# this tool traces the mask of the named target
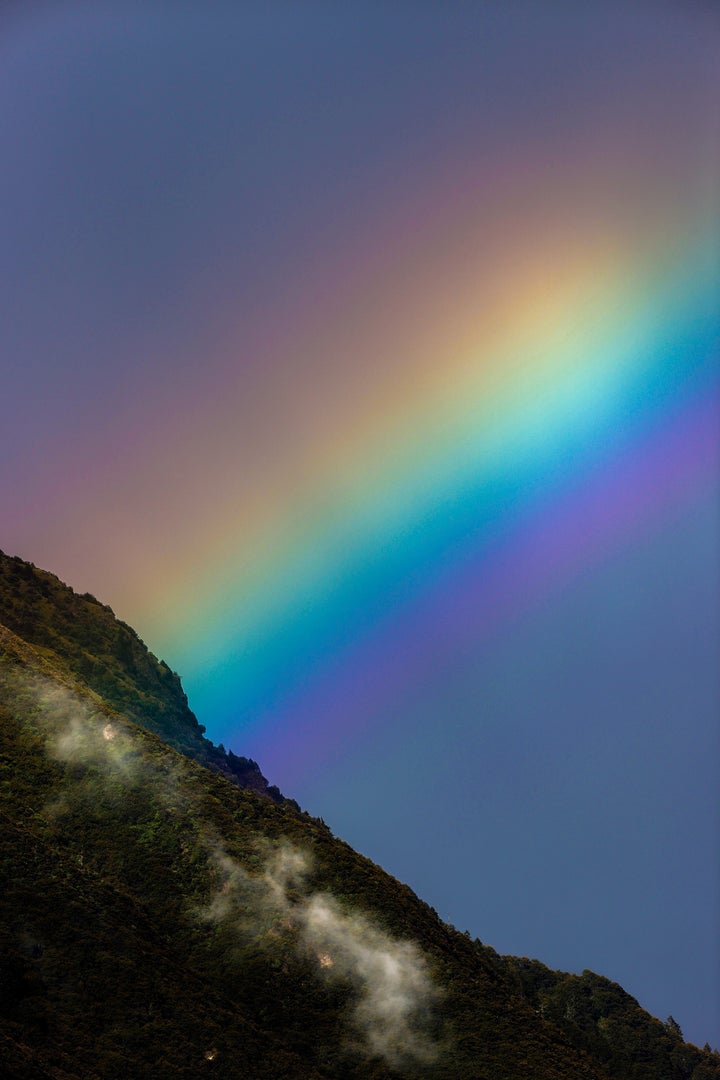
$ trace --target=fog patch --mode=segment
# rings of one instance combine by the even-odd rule
[[[204,918],[214,921],[231,921],[240,934],[257,938],[260,924],[273,920],[294,931],[292,938],[297,949],[316,963],[319,978],[350,983],[356,994],[351,1016],[356,1038],[348,1040],[351,1047],[369,1057],[380,1057],[394,1069],[413,1064],[429,1064],[438,1057],[439,1046],[427,1033],[431,1007],[439,996],[419,947],[414,942],[397,940],[372,923],[369,917],[344,910],[330,893],[310,889],[307,880],[311,865],[307,856],[292,845],[282,844],[279,849],[267,855],[261,872],[251,875],[216,844],[210,853],[223,881],[203,913]]]
[[[104,717],[97,715],[77,701],[75,713],[70,716],[60,730],[50,735],[47,742],[48,753],[54,758],[69,763],[89,765],[109,772],[116,778],[128,784],[136,784],[144,767],[141,754],[128,735],[120,731],[116,725],[103,724]]]
[[[141,731],[118,715],[110,716],[91,692],[82,695],[49,677],[25,675],[23,679],[12,678],[15,691],[28,696],[28,705],[34,705],[32,723],[43,735],[48,754],[59,762],[95,767],[104,783],[119,781],[125,785],[150,785],[154,796],[175,812],[181,805],[186,813],[194,847],[203,849],[220,882],[207,905],[198,914],[202,920],[230,925],[237,933],[261,946],[279,938],[313,964],[318,978],[351,986],[354,993],[347,1047],[370,1058],[381,1058],[395,1070],[431,1064],[438,1057],[440,1045],[426,1033],[432,1025],[432,1006],[440,996],[418,945],[394,938],[361,913],[346,910],[330,893],[312,888],[309,882],[311,858],[289,843],[259,845],[253,853],[259,868],[251,873],[228,853],[214,829],[193,810],[198,807],[184,768],[165,757],[158,763],[147,758]],[[60,816],[69,808],[66,791],[59,791],[45,809]]]
[[[101,784],[117,783],[129,787],[152,783],[152,793],[173,811],[185,801],[183,790],[184,770],[165,755],[155,761],[148,756],[141,728],[117,714],[108,713],[97,696],[90,690],[77,691],[49,676],[14,671],[11,675],[13,692],[26,700],[31,718],[30,724],[42,738],[49,757],[64,764],[95,769]],[[52,800],[48,807],[61,811],[67,803],[66,794],[60,793]],[[77,789],[82,789],[82,781],[75,777]]]
[[[59,684],[40,679],[32,685],[39,709],[39,722],[45,738],[47,754],[56,760],[71,764],[92,766],[127,784],[136,784],[145,769],[141,747],[138,747],[131,733],[117,720],[109,721],[108,716],[79,695]]]

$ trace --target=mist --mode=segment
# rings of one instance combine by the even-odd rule
[[[312,869],[312,856],[283,840],[276,845],[261,841],[248,853],[260,867],[251,873],[227,852],[223,838],[203,818],[189,783],[191,763],[167,761],[174,754],[168,749],[159,765],[142,751],[143,730],[107,710],[92,692],[80,693],[49,677],[13,671],[14,691],[33,705],[33,723],[44,737],[47,754],[57,761],[94,768],[103,782],[152,786],[152,795],[175,810],[182,806],[193,848],[204,850],[217,884],[206,905],[193,913],[202,923],[226,923],[244,940],[264,946],[269,928],[281,927],[288,948],[312,963],[317,979],[350,987],[352,998],[345,1050],[372,1058],[380,1058],[396,1069],[432,1063],[439,1056],[440,1044],[426,1033],[432,1025],[432,1007],[440,997],[423,954],[415,942],[393,938],[362,912],[345,908],[330,892],[311,887],[309,880]],[[64,811],[64,796],[45,809],[55,815]]]
[[[441,1046],[426,1034],[433,1005],[440,997],[420,949],[413,942],[394,939],[361,913],[345,909],[328,891],[313,890],[307,882],[312,866],[309,854],[283,842],[276,850],[266,852],[262,871],[251,875],[218,845],[211,853],[222,882],[203,915],[208,920],[230,922],[241,936],[262,941],[261,926],[270,920],[292,930],[296,949],[315,963],[319,978],[351,984],[355,997],[352,1013],[353,1036],[347,1039],[348,1050],[358,1051],[370,1057],[380,1057],[396,1069],[412,1063],[428,1064],[437,1059]]]

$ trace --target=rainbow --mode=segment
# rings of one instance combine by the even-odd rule
[[[281,434],[265,473],[257,473],[209,559],[209,574],[183,593],[178,633],[169,632],[167,607],[158,636],[184,676],[200,716],[215,718],[227,741],[297,770],[374,720],[432,683],[514,615],[544,598],[640,530],[658,526],[703,487],[716,482],[718,465],[718,265],[710,231],[697,229],[668,235],[658,227],[638,254],[638,237],[613,242],[604,229],[557,238],[530,259],[521,242],[502,268],[450,300],[448,288],[437,303],[448,310],[450,326],[422,318],[425,279],[390,292],[398,312],[393,319],[377,283],[353,281],[354,310],[340,303],[329,331],[312,327],[307,341],[280,342],[287,358],[272,365],[274,388],[285,373],[305,429]],[[332,397],[332,357],[342,355],[342,381]],[[357,331],[357,339],[339,334],[338,323]],[[371,291],[371,325],[361,325]],[[295,398],[300,376],[308,381]]]
[[[720,541],[720,262],[717,18],[706,4],[518,4],[426,5],[410,19],[402,5],[285,5],[237,5],[238,15],[127,13],[127,5],[70,5],[74,13],[11,18],[3,58],[6,218],[2,410],[6,458],[0,471],[1,545],[109,604],[181,676],[192,707],[212,740],[256,759],[270,780],[414,887],[446,917],[519,956],[531,948],[557,968],[605,971],[662,1017],[692,1001],[701,1044],[716,1018],[708,944],[716,931],[717,888],[712,876],[717,708],[717,546]]]
[[[114,407],[103,437],[64,441],[61,485],[49,469],[24,528],[60,557],[28,553],[111,603],[183,677],[192,704],[212,738],[258,758],[277,781],[297,791],[302,769],[330,754],[445,679],[505,624],[560,594],[569,582],[647,529],[661,530],[689,500],[710,498],[718,479],[718,367],[720,263],[715,182],[720,163],[689,133],[687,162],[659,120],[642,145],[617,116],[607,139],[591,122],[571,139],[525,138],[481,161],[478,151],[425,154],[422,174],[410,184],[382,182],[373,193],[355,191],[354,214],[308,238],[305,262],[270,268],[257,312],[234,303],[233,281],[225,284],[200,364],[197,341],[176,344],[177,356],[153,356],[145,340],[146,372],[132,383],[132,399]],[[198,274],[189,323],[207,318],[209,289]],[[172,366],[178,377],[154,378]]]

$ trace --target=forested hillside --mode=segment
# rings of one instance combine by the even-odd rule
[[[27,641],[65,660],[73,671],[108,703],[161,737],[167,743],[239,784],[265,794],[278,801],[282,798],[277,788],[268,785],[256,762],[214,746],[204,735],[205,730],[190,709],[178,675],[150,652],[131,627],[116,618],[111,608],[87,593],[80,596],[52,574],[0,551],[0,623]]]

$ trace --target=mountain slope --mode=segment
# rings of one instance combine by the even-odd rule
[[[679,1033],[648,1016],[620,989],[594,975],[565,976],[534,962],[505,958],[450,928],[409,890],[287,801],[276,802],[168,745],[188,739],[189,725],[162,738],[137,722],[147,686],[124,657],[106,653],[115,701],[111,703],[80,676],[71,644],[81,636],[99,652],[100,630],[63,628],[52,598],[67,606],[65,587],[52,586],[43,608],[23,609],[22,591],[13,586],[2,601],[28,636],[0,628],[0,969],[0,1074],[12,1080],[165,1077],[331,1078],[388,1077],[627,1080],[720,1078],[720,1057],[683,1044]],[[156,705],[164,725],[180,700],[174,680],[164,697],[162,676]],[[99,616],[105,634],[115,632],[104,608],[89,600],[84,617]],[[120,710],[118,685],[129,704]]]
[[[270,787],[255,762],[215,747],[204,735],[204,729],[190,709],[178,675],[151,653],[132,628],[116,618],[111,608],[99,602],[90,594],[79,595],[52,574],[0,551],[0,623],[27,641],[64,659],[78,676],[108,703],[159,736],[170,745],[243,787],[250,788],[281,802],[282,797],[276,787]]]

